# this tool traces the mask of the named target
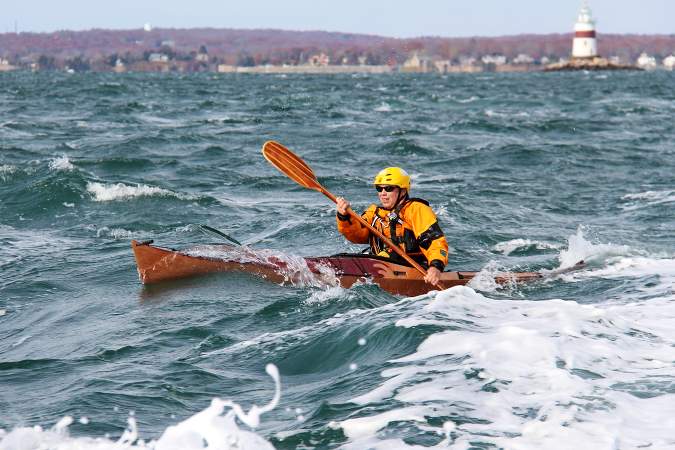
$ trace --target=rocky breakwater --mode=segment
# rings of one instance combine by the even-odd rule
[[[594,57],[592,58],[574,58],[568,61],[560,62],[551,64],[545,67],[543,71],[564,71],[587,70],[643,70],[635,65],[622,64],[616,63],[602,57]]]

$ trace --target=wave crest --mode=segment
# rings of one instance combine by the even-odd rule
[[[88,182],[86,188],[89,193],[93,195],[94,201],[101,202],[130,199],[149,196],[170,196],[182,199],[189,198],[169,190],[153,186],[143,184],[139,184],[135,186],[131,186],[121,183],[109,184],[105,184],[97,182]]]

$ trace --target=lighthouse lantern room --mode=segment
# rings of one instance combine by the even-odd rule
[[[573,43],[572,58],[593,58],[597,56],[597,47],[595,27],[595,23],[592,17],[590,9],[586,1],[585,0],[580,10],[577,21],[575,25],[575,31]]]

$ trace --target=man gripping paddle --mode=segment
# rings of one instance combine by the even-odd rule
[[[435,286],[439,282],[441,273],[448,261],[448,244],[438,223],[436,215],[425,200],[409,197],[410,185],[410,177],[402,168],[390,167],[379,172],[373,183],[377,191],[381,205],[371,205],[361,216],[365,221],[380,232],[427,270],[425,281]],[[337,211],[337,225],[339,232],[353,243],[369,243],[372,254],[389,258],[396,262],[403,262],[403,258],[375,234],[359,222],[351,220],[349,213],[350,203],[340,196],[336,199]]]

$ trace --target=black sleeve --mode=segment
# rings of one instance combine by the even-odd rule
[[[350,220],[350,216],[349,215],[345,215],[338,213],[337,212],[337,216],[338,220],[343,221],[349,221],[351,224]]]
[[[433,241],[439,238],[444,236],[444,234],[437,222],[434,222],[427,230],[420,234],[418,241],[420,246],[424,249],[428,249]]]
[[[430,262],[429,266],[437,268],[439,271],[443,272],[445,267],[445,266],[442,261],[435,259]]]

